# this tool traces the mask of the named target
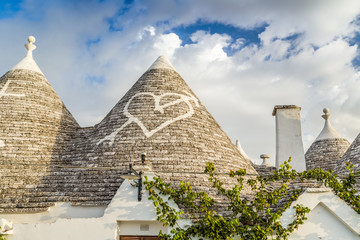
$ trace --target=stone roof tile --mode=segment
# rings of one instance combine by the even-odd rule
[[[232,169],[245,168],[249,174],[257,174],[250,161],[244,158],[236,147],[165,57],[160,57],[133,86],[102,121],[94,127],[80,128],[41,72],[19,65],[4,75],[0,80],[0,162],[0,171],[2,178],[0,184],[0,212],[36,212],[45,210],[56,202],[68,201],[75,205],[88,206],[109,204],[123,180],[119,176],[127,171],[129,162],[137,163],[140,153],[146,152],[156,172],[169,182],[189,181],[197,189],[207,189],[203,172],[207,162],[212,162],[220,172],[227,173]],[[30,49],[34,48],[30,39]]]
[[[330,170],[334,170],[340,159],[343,155],[350,145],[350,143],[344,138],[334,129],[332,127],[329,120],[330,116],[328,107],[323,109],[324,115],[321,116],[325,119],[324,128],[314,142],[309,148],[305,154],[306,164],[306,169],[310,170],[311,169],[321,168],[326,171]]]

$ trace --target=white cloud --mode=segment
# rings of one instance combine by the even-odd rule
[[[232,43],[230,47],[232,48],[230,49],[237,50],[244,46],[246,40],[243,38],[240,38],[236,39],[236,40],[233,44]]]
[[[138,37],[139,40],[143,39],[143,37],[147,35],[154,36],[155,34],[155,27],[151,26],[147,26],[139,32]]]
[[[171,57],[173,56],[176,49],[180,48],[181,44],[181,40],[180,39],[177,35],[173,33],[168,33],[170,34],[163,34],[159,36],[158,37],[155,41],[153,46],[155,50],[156,51],[157,51],[159,55],[165,55],[169,57]]]

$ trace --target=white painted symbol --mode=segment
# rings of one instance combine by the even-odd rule
[[[5,84],[3,88],[0,91],[0,99],[5,96],[23,97],[25,97],[25,94],[20,94],[6,93],[6,91],[8,88],[11,81],[12,80],[8,80]],[[5,145],[4,141],[0,140],[0,147],[5,147]],[[0,117],[1,119],[1,115]]]
[[[152,135],[166,127],[171,124],[177,121],[190,117],[194,114],[194,110],[193,106],[190,101],[193,101],[198,108],[199,106],[198,99],[189,93],[184,91],[187,95],[175,93],[167,93],[160,95],[156,95],[150,92],[138,93],[131,97],[129,101],[126,104],[123,111],[124,114],[128,119],[121,127],[117,129],[109,135],[100,140],[97,144],[98,145],[105,141],[110,141],[109,144],[112,145],[114,141],[117,134],[128,125],[134,122],[140,127],[144,134],[148,138],[152,136]],[[130,104],[135,97],[141,96],[142,95],[147,95],[153,97],[155,102],[155,106],[154,111],[158,111],[163,114],[165,108],[184,102],[189,108],[187,112],[174,118],[164,122],[156,128],[152,130],[147,129],[145,125],[143,124],[141,120],[129,113],[128,108]],[[179,99],[173,101],[163,105],[160,105],[161,98],[171,96],[179,97]]]
[[[4,96],[10,96],[21,97],[25,97],[25,94],[20,94],[6,93],[7,88],[8,90],[9,85],[12,80],[8,80],[4,86],[0,91],[0,98],[2,98]]]

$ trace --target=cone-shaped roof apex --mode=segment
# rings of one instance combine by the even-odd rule
[[[350,143],[344,138],[334,129],[332,127],[329,120],[330,116],[328,107],[323,109],[324,114],[322,116],[325,120],[324,128],[316,139],[312,144],[307,151],[305,155],[306,163],[306,167],[309,171],[309,169],[321,168],[324,170],[333,170],[338,163],[340,159],[343,155],[350,145]]]
[[[240,152],[242,156],[243,156],[247,159],[250,160],[250,159],[243,149],[239,140],[236,140],[235,144],[237,148]]]
[[[35,37],[31,36],[29,36],[28,39],[29,44],[25,44],[26,50],[27,48],[27,53],[25,57],[16,65],[10,70],[20,69],[29,70],[37,72],[43,75],[44,75],[35,61],[32,56],[32,51],[36,49],[36,47],[33,43],[36,41]]]
[[[348,171],[345,164],[346,163],[350,162],[350,163],[354,164],[354,168],[352,170],[356,171],[360,171],[360,133],[356,138],[342,157],[336,167],[334,172],[338,174],[348,174]],[[358,188],[359,191],[360,189],[360,185],[356,187]]]
[[[154,69],[170,69],[176,71],[175,69],[166,56],[159,56],[156,61],[152,64],[148,70],[148,71]]]
[[[207,157],[217,163],[224,162],[218,166],[222,168],[228,167],[239,168],[247,168],[249,173],[256,173],[252,167],[251,162],[236,147],[196,96],[165,56],[160,56],[116,105],[100,124],[94,129],[93,140],[96,144],[96,149],[109,148],[112,152],[121,151],[126,159],[137,152],[147,152],[154,161],[158,161],[159,168],[170,165],[171,159],[188,161],[195,165],[198,171],[202,171]],[[160,156],[166,156],[170,160],[166,163]],[[134,149],[133,141],[138,143]],[[168,154],[163,154],[165,149]],[[179,156],[174,155],[181,152]],[[164,146],[168,144],[168,149]],[[174,71],[167,71],[169,69]]]
[[[206,188],[203,172],[206,166],[206,162],[213,162],[218,172],[228,174],[230,170],[242,168],[247,170],[248,174],[257,174],[250,161],[243,156],[190,88],[165,57],[159,57],[155,62],[139,79],[101,122],[93,127],[85,130],[83,135],[78,137],[68,146],[74,150],[63,158],[62,161],[88,165],[95,165],[101,167],[111,166],[124,172],[128,170],[129,162],[137,165],[140,153],[145,152],[153,167],[154,173],[160,175],[164,181],[176,183],[180,181],[186,181],[201,190]],[[110,183],[119,181],[119,174],[115,172],[103,172],[99,174],[98,179],[105,179]],[[109,189],[109,194],[96,196],[96,204],[101,200],[106,201],[111,200],[117,189]],[[79,195],[78,199],[73,198],[72,202],[83,202],[85,198],[88,204],[93,200],[88,196]],[[85,177],[77,182],[79,188],[87,182],[85,173]],[[228,179],[231,184],[237,180]]]
[[[325,119],[325,121],[324,128],[316,139],[315,141],[326,139],[339,138],[343,138],[331,125],[329,119],[331,116],[329,113],[329,109],[327,108],[325,108],[323,109],[324,115],[321,116]]]
[[[35,48],[33,37],[29,37],[29,44],[25,45],[28,50],[26,57],[18,64],[0,78],[0,159],[2,163],[0,167],[1,176],[0,189],[8,189],[11,185],[16,185],[17,191],[8,191],[5,198],[0,197],[0,212],[16,212],[25,210],[31,212],[45,210],[54,203],[47,200],[55,196],[52,191],[36,191],[41,188],[46,189],[54,189],[55,180],[43,179],[51,174],[51,165],[60,160],[66,149],[66,145],[80,127],[40,70],[32,57],[32,52]],[[21,206],[10,204],[15,198]],[[19,172],[15,169],[27,169]]]

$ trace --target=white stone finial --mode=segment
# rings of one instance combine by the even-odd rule
[[[25,45],[25,46],[27,50],[27,55],[25,56],[31,56],[32,58],[32,51],[36,49],[36,46],[33,44],[36,40],[34,36],[29,36],[28,38],[28,42],[30,43],[26,44]]]
[[[176,71],[175,69],[170,62],[166,56],[159,56],[157,59],[150,67],[147,71],[154,69],[168,69]]]
[[[34,36],[29,36],[28,38],[28,42],[31,43],[35,43],[36,40]]]
[[[342,138],[342,136],[334,129],[332,127],[329,118],[332,116],[328,113],[330,112],[329,108],[325,108],[323,109],[324,115],[321,117],[325,119],[325,121],[324,128],[316,139],[315,141],[326,139],[337,138]]]
[[[247,159],[250,159],[243,149],[241,145],[239,140],[236,140],[235,144],[237,148],[241,154],[241,155]]]
[[[268,163],[268,158],[269,160],[270,156],[266,154],[264,154],[260,155],[260,159],[261,157],[263,160],[263,161],[261,165],[267,166],[271,166],[269,162]]]
[[[329,108],[325,108],[323,109],[324,115],[321,116],[326,120],[327,120],[332,116],[328,113],[330,112]]]
[[[36,49],[36,46],[33,44],[36,40],[34,36],[29,36],[27,40],[28,40],[29,43],[25,44],[26,50],[27,48],[27,53],[25,57],[16,65],[10,70],[20,69],[29,70],[37,72],[43,75],[42,71],[40,69],[34,60],[32,56],[32,51]]]

